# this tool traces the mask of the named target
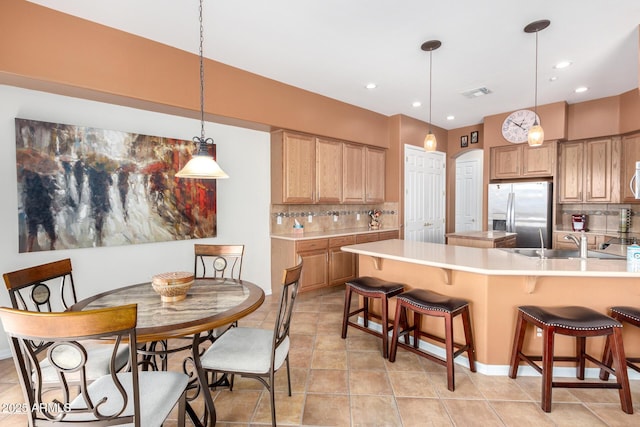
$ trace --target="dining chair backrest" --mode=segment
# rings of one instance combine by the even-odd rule
[[[223,278],[241,279],[242,265],[244,250],[244,245],[218,245],[194,244],[194,276],[197,278]]]
[[[17,309],[40,312],[47,312],[64,311],[77,302],[77,298],[73,278],[71,261],[69,258],[31,267],[3,274],[4,281],[10,297],[12,307]]]
[[[288,338],[295,301],[298,293],[300,278],[303,264],[301,261],[299,265],[285,269],[283,273],[282,286],[278,312],[274,327],[272,355],[271,362],[273,365],[275,358],[275,354],[279,346]]]
[[[97,339],[108,339],[114,342],[111,359],[114,364],[118,347],[136,341],[137,308],[135,304],[87,311],[42,313],[0,307],[0,318],[10,341],[10,345],[22,388],[26,406],[29,410],[27,414],[31,426],[55,419],[61,422],[83,419],[103,424],[124,417],[122,421],[139,425],[140,419],[135,419],[139,414],[138,375],[137,368],[125,374],[117,374],[113,371],[107,376],[115,386],[113,395],[104,396],[106,400],[96,399],[87,379],[87,363],[90,363],[84,343],[88,341],[93,342]],[[44,389],[41,369],[31,370],[30,366],[38,366],[41,359],[46,359],[56,369],[59,382],[54,389],[49,383]],[[124,411],[130,397],[126,395],[123,375],[127,375],[131,383],[134,413]],[[82,381],[72,381],[80,389],[76,394],[69,386],[68,376],[72,374],[77,377],[77,371]],[[135,366],[136,360],[135,346],[129,346],[129,366]],[[41,341],[47,344],[35,348],[31,345],[31,341]]]

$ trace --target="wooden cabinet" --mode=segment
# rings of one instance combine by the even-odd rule
[[[549,177],[554,175],[555,164],[556,146],[554,141],[546,142],[540,147],[530,147],[526,144],[513,145],[496,147],[492,148],[490,155],[491,159],[490,174],[490,179],[512,179],[534,177]]]
[[[383,203],[385,195],[385,169],[386,151],[383,149],[354,144],[287,131],[275,131],[271,137],[271,187],[272,203],[299,204]]]
[[[640,203],[640,199],[636,199],[630,188],[630,181],[635,173],[635,165],[636,161],[640,161],[640,134],[634,134],[622,138],[622,155],[620,184],[621,194],[624,203]]]
[[[391,231],[383,231],[378,233],[378,240],[383,240],[398,239],[399,237],[399,231],[395,230]]]
[[[329,281],[328,267],[329,263],[328,256],[328,239],[315,239],[296,242],[296,252],[303,262],[303,269],[300,281],[300,291],[306,291],[324,287],[328,285]]]
[[[316,194],[315,201],[319,203],[339,203],[342,201],[343,181],[343,144],[338,141],[329,140],[318,138],[316,140]]]
[[[365,202],[380,203],[385,201],[385,171],[386,153],[384,149],[379,149],[370,147],[366,147],[365,152]]]
[[[619,149],[618,145],[613,143],[611,138],[562,143],[560,147],[558,184],[559,184],[559,193],[558,202],[563,203],[614,203],[619,201],[619,182],[613,179],[618,169]]]
[[[286,203],[307,204],[315,202],[316,171],[316,144],[315,137],[306,135],[282,131],[272,132],[271,141],[271,170],[272,174],[271,191],[273,203]]]
[[[365,203],[365,146],[347,143],[343,143],[343,176],[342,180],[343,186],[343,203]]]
[[[564,236],[569,235],[573,235],[580,240],[581,234],[580,232],[553,232],[554,238],[553,249],[579,249],[575,243],[571,240],[564,239]],[[597,249],[597,245],[604,240],[604,235],[599,235],[587,233],[587,245],[589,250]]]
[[[342,236],[329,239],[329,285],[339,285],[355,278],[356,276],[356,255],[352,253],[340,251],[342,246],[355,244],[356,240],[354,235],[347,236]]]

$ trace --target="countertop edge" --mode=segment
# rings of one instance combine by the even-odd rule
[[[390,231],[399,231],[399,227],[392,227],[390,228],[383,228],[375,230],[371,229],[364,229],[360,228],[335,230],[331,231],[310,232],[300,235],[292,233],[280,234],[271,234],[269,238],[275,239],[299,241],[300,240],[306,240],[339,237],[348,235],[369,234]]]

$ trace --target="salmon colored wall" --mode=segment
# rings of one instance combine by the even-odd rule
[[[619,133],[624,134],[636,131],[640,129],[640,89],[635,91],[635,89],[620,95],[620,124]]]
[[[568,135],[567,140],[575,140],[619,134],[620,125],[620,96],[614,96],[605,98],[569,105],[568,126]]]
[[[68,87],[74,95],[85,98],[103,100],[105,96],[113,103],[137,107],[141,102],[155,105],[154,110],[195,117],[200,108],[199,101],[198,56],[158,43],[52,10],[23,0],[3,0],[0,27],[3,35],[0,40],[0,82],[68,94]],[[285,128],[388,148],[387,116],[382,115],[287,85],[213,61],[205,60],[206,79],[205,110],[209,115],[240,123],[246,123],[248,127]]]

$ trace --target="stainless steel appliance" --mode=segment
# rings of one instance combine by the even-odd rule
[[[507,183],[489,184],[488,191],[488,230],[500,230],[517,233],[516,240],[516,246],[522,248],[534,247],[541,248],[541,233],[545,248],[551,248],[552,224],[552,182],[509,182]]]

